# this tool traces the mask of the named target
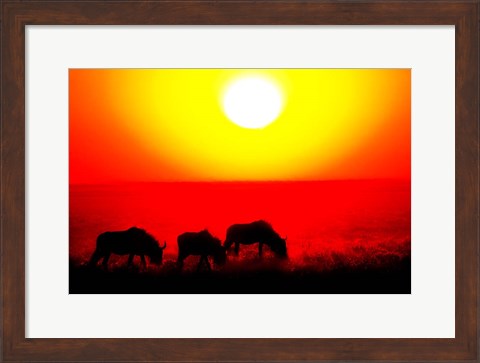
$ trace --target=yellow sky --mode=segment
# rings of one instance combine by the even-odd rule
[[[340,70],[330,69],[248,70],[223,69],[157,70],[79,70],[70,70],[70,174],[72,182],[139,180],[159,181],[167,180],[303,180],[384,177],[410,177],[410,70]],[[283,95],[284,105],[279,117],[270,125],[262,129],[248,129],[240,127],[229,120],[222,110],[222,95],[234,80],[252,76],[267,79],[274,83]]]

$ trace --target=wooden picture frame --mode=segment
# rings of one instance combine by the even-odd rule
[[[2,17],[1,106],[1,171],[1,336],[1,358],[5,361],[203,361],[330,361],[334,360],[389,361],[479,361],[479,218],[479,130],[478,126],[479,74],[479,0],[396,1],[374,0],[354,2],[346,1],[224,1],[91,1],[24,1],[4,0],[1,4]],[[455,139],[456,189],[455,302],[456,306],[455,339],[183,339],[25,339],[25,25],[41,25],[156,25],[160,24],[229,25],[455,25],[456,56],[456,108]]]

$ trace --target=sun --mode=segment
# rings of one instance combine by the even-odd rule
[[[265,127],[277,119],[283,108],[283,102],[282,95],[278,87],[273,83],[266,79],[258,77],[249,77],[237,80],[229,85],[223,97],[223,109],[227,117],[234,123],[245,128],[256,129]]]

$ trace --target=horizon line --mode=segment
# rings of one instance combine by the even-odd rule
[[[113,185],[150,184],[235,184],[233,183],[242,184],[278,183],[304,183],[327,182],[337,182],[370,181],[411,181],[411,177],[389,177],[383,178],[380,177],[376,178],[356,178],[334,179],[302,179],[266,180],[172,180],[150,181],[122,181],[100,182],[89,182],[73,183],[69,182],[69,186],[90,186],[97,185],[95,186],[106,185],[110,186]]]

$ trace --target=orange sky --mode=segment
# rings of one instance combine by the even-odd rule
[[[266,70],[204,69],[139,70],[131,69],[70,69],[69,74],[70,184],[136,181],[306,180],[378,178],[410,178],[410,123],[411,73],[408,69],[379,70],[291,69]],[[222,109],[222,98],[231,83],[246,77],[262,78],[275,85],[283,96],[282,111],[274,122],[261,129],[245,129],[229,120]]]

